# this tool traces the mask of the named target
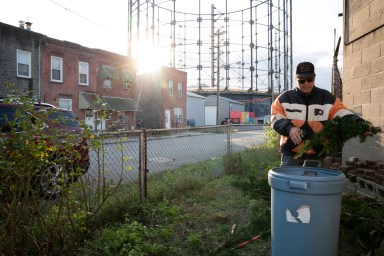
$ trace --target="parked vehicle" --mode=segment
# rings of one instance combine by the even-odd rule
[[[240,120],[237,118],[225,118],[221,123],[221,125],[225,125],[229,123],[230,122],[232,124],[240,124]]]
[[[32,107],[28,109],[23,109],[23,103],[7,102],[0,100],[0,125],[3,148],[2,148],[4,159],[10,158],[14,151],[16,137],[20,136],[24,133],[32,136],[31,140],[44,149],[44,153],[41,157],[45,159],[39,171],[34,174],[32,180],[33,184],[32,188],[40,193],[44,196],[53,198],[60,195],[65,185],[71,182],[76,181],[78,177],[86,173],[90,165],[90,160],[87,140],[83,135],[83,130],[72,112],[67,110],[61,109],[49,104],[43,103],[34,103]],[[31,126],[24,125],[27,121]],[[32,129],[37,128],[32,132],[27,130],[34,130]]]

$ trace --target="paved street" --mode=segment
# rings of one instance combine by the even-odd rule
[[[147,157],[149,174],[170,169],[174,169],[181,165],[191,163],[195,163],[225,155],[227,152],[227,133],[186,132],[182,132],[171,136],[153,137],[149,137],[147,148]],[[91,150],[91,166],[88,173],[93,177],[97,177],[97,166],[103,166],[106,177],[114,180],[118,180],[120,175],[120,170],[124,169],[123,173],[124,181],[136,180],[138,177],[140,150],[138,137],[129,137],[125,140],[111,139],[105,140],[104,147],[104,154],[97,154],[95,150]],[[230,134],[231,138],[231,148],[232,152],[237,152],[264,143],[264,131],[261,129],[248,131],[235,131]]]

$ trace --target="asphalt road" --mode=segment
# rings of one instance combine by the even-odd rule
[[[148,136],[147,151],[147,168],[149,174],[167,170],[174,169],[184,164],[195,163],[225,155],[228,149],[228,133],[200,132],[184,131],[172,135],[151,137],[153,136]],[[93,148],[90,153],[91,157],[91,167],[87,173],[93,177],[98,177],[99,170],[104,173],[106,178],[116,181],[122,176],[124,181],[138,180],[140,149],[138,136],[135,137],[115,138],[110,138],[103,141],[103,147],[99,150],[105,154],[98,153]],[[234,132],[230,134],[231,148],[232,152],[236,152],[259,145],[264,144],[264,131],[261,129],[256,129],[244,131],[235,128]]]

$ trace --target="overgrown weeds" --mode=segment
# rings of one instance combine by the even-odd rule
[[[95,230],[94,239],[90,238],[82,249],[82,255],[100,254],[105,255],[162,255],[166,252],[170,255],[247,255],[251,254],[268,255],[270,250],[270,210],[269,193],[270,189],[266,181],[266,176],[269,168],[277,164],[278,160],[273,148],[267,147],[249,150],[235,155],[231,166],[220,159],[206,161],[196,165],[185,165],[175,171],[162,173],[150,178],[148,186],[148,200],[144,203],[139,203],[125,207],[124,220],[117,223],[105,225],[103,231]],[[128,223],[137,221],[153,234],[172,234],[168,237],[159,235],[150,237],[143,233],[140,242],[124,241],[119,248],[110,253],[105,246],[113,236],[108,237],[101,234],[107,230],[116,230],[118,224],[126,232],[130,232],[126,225],[129,219]],[[151,253],[147,252],[136,254],[138,247],[145,248],[151,248]],[[240,245],[260,234],[259,240]],[[100,212],[99,217],[104,210],[109,212],[112,205],[107,204],[105,209]],[[157,249],[150,245],[161,244]],[[98,215],[94,219],[97,223]],[[272,161],[267,161],[266,156]],[[255,165],[254,161],[260,163]],[[128,243],[132,247],[127,247]]]
[[[159,175],[147,186],[150,190],[147,202],[134,204],[128,207],[122,215],[125,221],[110,223],[101,230],[96,230],[82,249],[82,255],[196,255],[259,255],[266,256],[271,254],[270,220],[270,187],[267,181],[267,174],[270,169],[279,165],[279,159],[274,146],[265,146],[258,148],[251,149],[233,155],[231,163],[215,160],[211,160],[195,165],[184,166],[178,170]],[[353,194],[347,194],[343,196],[339,244],[339,256],[350,255],[356,256],[365,255],[371,250],[373,240],[380,235],[380,225],[382,225],[383,208],[381,204],[375,200],[368,200]],[[107,245],[115,242],[114,236],[116,232],[126,232],[136,237],[141,236],[140,240],[135,242],[118,240],[121,244],[111,254]],[[156,236],[149,236],[147,232],[130,231],[129,223],[139,224],[145,227],[145,231]],[[105,235],[106,231],[114,233],[109,236]],[[376,249],[376,255],[380,255],[378,249]]]

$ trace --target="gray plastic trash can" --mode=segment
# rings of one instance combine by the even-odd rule
[[[341,172],[329,169],[309,167],[277,167],[270,170],[268,174],[268,181],[271,188],[271,226],[272,248],[272,256],[336,256],[338,248],[339,227],[341,206],[341,194],[345,188],[346,184],[346,176]]]

